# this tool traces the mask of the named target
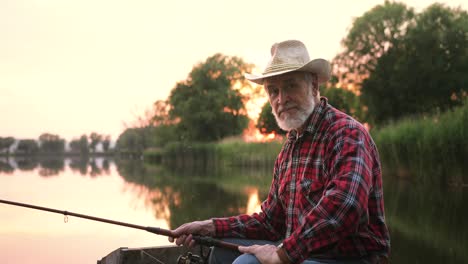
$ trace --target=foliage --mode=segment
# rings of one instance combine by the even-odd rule
[[[386,1],[383,5],[378,5],[373,8],[360,17],[356,18],[348,34],[342,41],[344,50],[334,58],[333,64],[338,66],[333,69],[339,80],[344,83],[355,83],[359,85],[361,81],[367,77],[372,70],[376,67],[378,59],[397,43],[405,34],[407,27],[414,18],[414,12],[412,8],[408,8],[406,4]]]
[[[153,105],[153,112],[151,118],[150,116],[151,121],[151,125],[155,126],[164,125],[168,125],[172,123],[169,116],[169,112],[171,108],[171,106],[168,102],[167,100],[157,100]]]
[[[207,168],[226,168],[234,166],[249,167],[261,167],[266,165],[269,169],[274,163],[274,161],[281,148],[282,143],[278,141],[268,142],[247,143],[240,139],[234,140],[222,141],[214,143],[184,142],[171,142],[162,149],[159,150],[151,149],[145,151],[145,157],[148,157],[153,162],[159,162],[172,168],[176,168],[191,169],[188,171],[201,170]]]
[[[390,119],[395,120],[401,117],[414,114],[429,113],[436,111],[442,111],[461,104],[468,88],[468,39],[468,13],[460,9],[451,9],[439,4],[433,4],[416,17],[415,23],[409,26],[407,34],[383,56],[379,60],[377,65],[368,79],[363,82],[362,91],[363,99],[369,108],[369,112],[373,114],[376,122],[382,122]]]
[[[150,146],[155,147],[163,147],[169,143],[170,142],[178,141],[182,139],[181,138],[180,133],[177,133],[178,127],[178,126],[170,124],[166,125],[160,125],[152,129],[152,135],[151,139]]]
[[[90,135],[89,139],[90,139],[89,147],[92,151],[94,153],[96,152],[96,148],[97,146],[101,141],[103,136],[95,132],[92,132]]]
[[[231,141],[218,143],[216,146],[219,159],[223,162],[224,166],[236,166],[245,167],[252,166],[268,168],[268,173],[273,168],[274,162],[282,146],[282,142],[278,141],[264,142],[254,142],[248,143],[238,140],[240,141]]]
[[[270,103],[266,102],[262,108],[261,112],[258,119],[256,127],[257,127],[262,134],[269,134],[274,132],[276,134],[285,134],[288,132],[283,130],[278,126],[278,125],[274,116],[272,112],[272,108]]]
[[[15,143],[15,139],[12,137],[0,137],[0,152],[5,152],[9,153],[10,149],[11,146]]]
[[[104,152],[108,152],[110,147],[111,139],[110,135],[106,135],[108,136],[103,136],[103,137],[101,141],[102,147]]]
[[[116,143],[116,147],[120,153],[121,152],[142,153],[144,149],[148,148],[150,145],[151,139],[154,132],[154,127],[145,127],[143,128],[129,128],[124,131],[119,137]]]
[[[22,139],[21,141],[20,139],[16,148],[15,153],[18,154],[32,155],[37,154],[39,150],[39,146],[37,141],[32,139]]]
[[[365,112],[360,102],[360,98],[354,93],[348,90],[342,88],[332,87],[321,87],[321,91],[320,94],[328,99],[328,102],[333,106],[339,110],[352,116],[358,120],[365,120]]]
[[[228,57],[221,54],[215,54],[204,62],[197,65],[193,68],[186,80],[178,83],[172,91],[168,100],[172,107],[169,112],[171,119],[177,122],[177,132],[182,139],[190,141],[209,141],[218,140],[227,136],[240,134],[247,127],[248,120],[240,92],[234,88],[237,82],[244,80],[243,73],[252,67],[244,62],[239,58],[235,57]]]
[[[39,140],[40,152],[42,153],[46,153],[50,154],[52,153],[56,154],[60,154],[65,152],[65,140],[60,138],[58,135],[48,133],[44,133],[40,135]]]
[[[89,152],[89,148],[88,137],[85,135],[83,135],[79,138],[81,139],[73,140],[69,143],[69,144],[71,151],[75,153],[79,153],[82,155],[87,155]]]
[[[418,170],[424,171],[428,168],[434,168],[447,161],[458,164],[463,164],[466,160],[468,156],[468,141],[466,137],[468,133],[468,98],[464,105],[453,110],[443,113],[416,119],[412,118],[406,118],[395,123],[372,131],[373,136],[379,149],[383,160],[388,164],[397,164],[397,167],[412,167]],[[446,175],[447,179],[456,175]],[[430,175],[424,174],[419,177],[427,177]],[[439,182],[440,178],[435,178],[434,181]]]

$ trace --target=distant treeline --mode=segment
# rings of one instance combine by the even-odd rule
[[[66,149],[66,141],[58,135],[47,133],[45,133],[39,136],[38,140],[32,139],[20,139],[18,140],[13,137],[0,137],[0,155],[24,155],[28,156],[41,155],[63,155],[67,154],[74,155],[88,155],[97,153],[97,148],[100,144],[102,150],[100,154],[109,154],[111,150],[110,148],[111,140],[111,136],[105,136],[94,132],[88,137],[87,135],[83,135],[78,139],[70,141]]]

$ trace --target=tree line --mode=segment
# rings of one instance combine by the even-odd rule
[[[388,1],[376,6],[354,20],[351,28],[342,41],[342,51],[332,60],[333,70],[332,81],[320,88],[322,95],[328,98],[331,104],[372,127],[381,126],[408,116],[418,116],[443,112],[461,105],[466,101],[468,84],[468,13],[460,8],[451,8],[438,3],[432,4],[420,13],[402,3]],[[124,131],[117,140],[118,149],[140,152],[148,148],[163,148],[168,144],[184,144],[184,142],[210,142],[241,134],[249,122],[246,109],[246,102],[265,95],[262,87],[250,84],[242,75],[246,72],[251,72],[254,66],[237,57],[216,54],[195,65],[185,80],[177,82],[167,99],[156,101],[145,117],[140,117],[138,125]],[[263,133],[284,133],[278,127],[271,112],[271,108],[268,102],[264,105],[255,126]]]
[[[19,155],[29,155],[66,154],[85,155],[96,154],[98,145],[100,145],[103,152],[106,153],[110,152],[111,138],[109,135],[104,135],[93,132],[88,136],[83,134],[79,139],[72,139],[68,144],[68,152],[66,146],[66,140],[55,134],[48,133],[44,133],[39,136],[38,140],[32,139],[21,139],[17,140],[13,137],[0,137],[0,154],[8,155],[12,154]],[[14,149],[12,149],[16,142],[18,141]]]
[[[333,73],[332,80],[320,88],[321,94],[329,99],[330,104],[372,127],[378,127],[408,116],[419,116],[443,112],[466,103],[468,84],[468,13],[460,8],[453,8],[437,3],[431,5],[419,13],[402,3],[387,1],[374,7],[353,21],[351,28],[342,40],[342,50],[332,59]],[[244,73],[251,72],[255,65],[247,63],[238,57],[218,53],[195,65],[185,79],[176,83],[167,99],[156,101],[144,117],[139,117],[136,125],[128,128],[117,138],[116,147],[121,152],[140,153],[149,148],[160,149],[170,145],[192,142],[213,142],[242,134],[250,122],[254,122],[261,133],[285,134],[276,124],[268,102],[261,106],[261,112],[257,120],[249,120],[246,104],[266,96],[263,87],[251,84],[244,77]],[[45,133],[38,140],[28,139],[19,140],[14,152],[19,154],[52,153],[65,153],[66,142],[57,135]],[[107,153],[110,146],[110,137],[93,133],[73,140],[68,144],[70,152],[85,155],[95,152],[99,143]],[[13,137],[0,138],[0,153],[8,153],[16,141]]]

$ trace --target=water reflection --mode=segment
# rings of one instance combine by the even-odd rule
[[[266,193],[264,186],[269,184],[269,180],[261,170],[253,170],[237,169],[230,172],[210,170],[187,172],[144,164],[140,161],[96,159],[15,159],[1,160],[0,183],[0,198],[5,199],[116,220],[130,223],[167,228],[172,228],[188,221],[251,212],[259,208],[259,197]],[[169,245],[167,238],[149,233],[90,221],[70,217],[68,224],[63,224],[63,216],[24,208],[17,208],[1,204],[0,209],[0,254],[7,263],[32,263],[38,260],[42,263],[87,263],[94,262],[119,247],[145,247]],[[78,249],[81,255],[71,260],[67,259]],[[73,250],[64,246],[73,242]],[[19,250],[28,252],[28,254],[18,254]],[[57,250],[61,254],[53,254]]]
[[[92,177],[96,177],[102,175],[109,175],[110,171],[110,160],[106,158],[84,157],[74,157],[67,159],[62,158],[64,157],[48,156],[43,157],[24,157],[0,158],[0,174],[13,174],[15,170],[26,171],[32,171],[38,168],[38,174],[44,177],[57,176],[63,172],[64,172],[67,167],[71,169],[72,171],[77,172],[84,176],[88,175]]]
[[[35,161],[15,160],[9,159],[8,164],[13,170],[9,169],[7,174],[4,169],[0,174],[0,199],[10,200],[42,206],[126,222],[130,223],[168,228],[168,223],[154,214],[153,204],[145,204],[131,186],[118,173],[114,163],[99,159],[92,164],[86,163],[77,170],[72,169],[73,162],[69,160],[49,161],[45,162],[41,160]],[[94,263],[100,258],[119,247],[144,247],[168,245],[167,238],[142,231],[81,219],[70,217],[68,223],[64,223],[64,219],[61,215],[8,205],[0,204],[0,255],[3,263]],[[144,192],[149,192],[147,187],[140,185],[139,188]],[[81,174],[83,167],[87,167],[87,174]],[[54,175],[45,177],[42,175]]]
[[[414,171],[407,169],[407,177],[401,177],[401,168],[397,169],[387,168],[387,173],[384,177],[386,215],[392,237],[392,261],[396,263],[468,263],[468,229],[465,222],[468,216],[466,208],[468,201],[467,189],[460,185],[453,185],[452,180],[456,178],[466,182],[466,173],[464,168],[455,164],[439,164],[431,166],[433,170],[426,170],[422,169]]]
[[[0,159],[0,173],[3,174],[11,174],[13,173],[15,169],[14,168],[9,162],[9,161],[4,159]]]
[[[231,174],[227,175],[220,174],[220,171],[211,171],[212,175],[207,171],[191,171],[190,176],[184,176],[178,175],[176,170],[171,170],[163,167],[146,165],[140,161],[122,160],[117,161],[119,173],[126,181],[145,186],[151,190],[151,194],[146,194],[146,199],[150,199],[153,204],[155,214],[159,216],[163,215],[167,217],[167,221],[171,227],[176,227],[188,221],[200,220],[215,217],[220,217],[239,214],[247,212],[247,206],[251,210],[257,209],[259,205],[259,201],[257,198],[257,204],[252,204],[252,199],[250,196],[253,194],[258,196],[258,187],[259,182],[255,180],[258,176],[246,174],[242,177],[236,176],[236,170],[230,170]],[[241,180],[234,184],[232,180]],[[266,178],[264,174],[262,178]]]
[[[73,208],[80,211],[138,224],[153,225],[164,228],[174,228],[188,221],[246,213],[252,213],[259,210],[260,201],[266,198],[271,180],[271,167],[254,168],[238,167],[225,167],[193,168],[175,167],[171,168],[146,164],[139,160],[118,160],[114,161],[106,159],[77,159],[63,160],[47,159],[31,160],[29,159],[0,159],[0,174],[8,177],[0,177],[1,197],[15,197],[21,200],[28,199],[46,205],[55,205],[60,208]],[[468,229],[464,221],[468,218],[468,190],[464,185],[467,181],[468,169],[458,164],[441,164],[433,165],[427,170],[421,167],[413,168],[386,163],[384,167],[384,183],[386,214],[392,238],[391,263],[468,263]],[[99,254],[93,260],[100,258],[117,247],[135,245],[127,238],[116,238],[115,232],[102,233],[102,225],[97,228],[94,223],[84,228],[101,234],[102,243],[113,248],[100,248]],[[22,230],[28,223],[23,223],[19,216],[2,215],[2,207],[0,213],[0,234],[4,237],[2,231],[16,229]],[[135,236],[138,246],[159,246],[168,244],[166,238],[158,236],[145,237]],[[53,233],[57,226],[47,228],[47,232]],[[49,220],[43,220],[42,225],[46,227]],[[33,224],[41,223],[35,216]],[[141,233],[128,231],[131,236]],[[89,250],[83,245],[81,252]],[[4,219],[16,219],[13,223]],[[18,237],[10,240],[21,241]],[[18,222],[23,225],[13,227]],[[69,174],[82,176],[77,178]],[[51,264],[55,261],[44,261]]]
[[[64,171],[65,166],[65,162],[63,158],[57,158],[52,157],[48,158],[40,159],[39,164],[39,175],[43,176],[44,177],[57,176],[59,173]]]
[[[31,157],[29,158],[15,158],[15,161],[17,165],[18,169],[22,170],[23,171],[31,171],[35,169],[35,168],[39,166],[39,162],[37,158]]]

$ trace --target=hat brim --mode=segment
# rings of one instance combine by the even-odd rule
[[[247,73],[244,75],[248,80],[258,84],[263,85],[264,79],[266,78],[275,76],[291,72],[301,71],[314,73],[317,74],[319,84],[325,83],[330,79],[331,75],[331,68],[330,64],[327,60],[321,59],[315,59],[304,65],[296,69],[291,69],[280,71],[272,72],[265,74],[260,75],[250,74]]]

